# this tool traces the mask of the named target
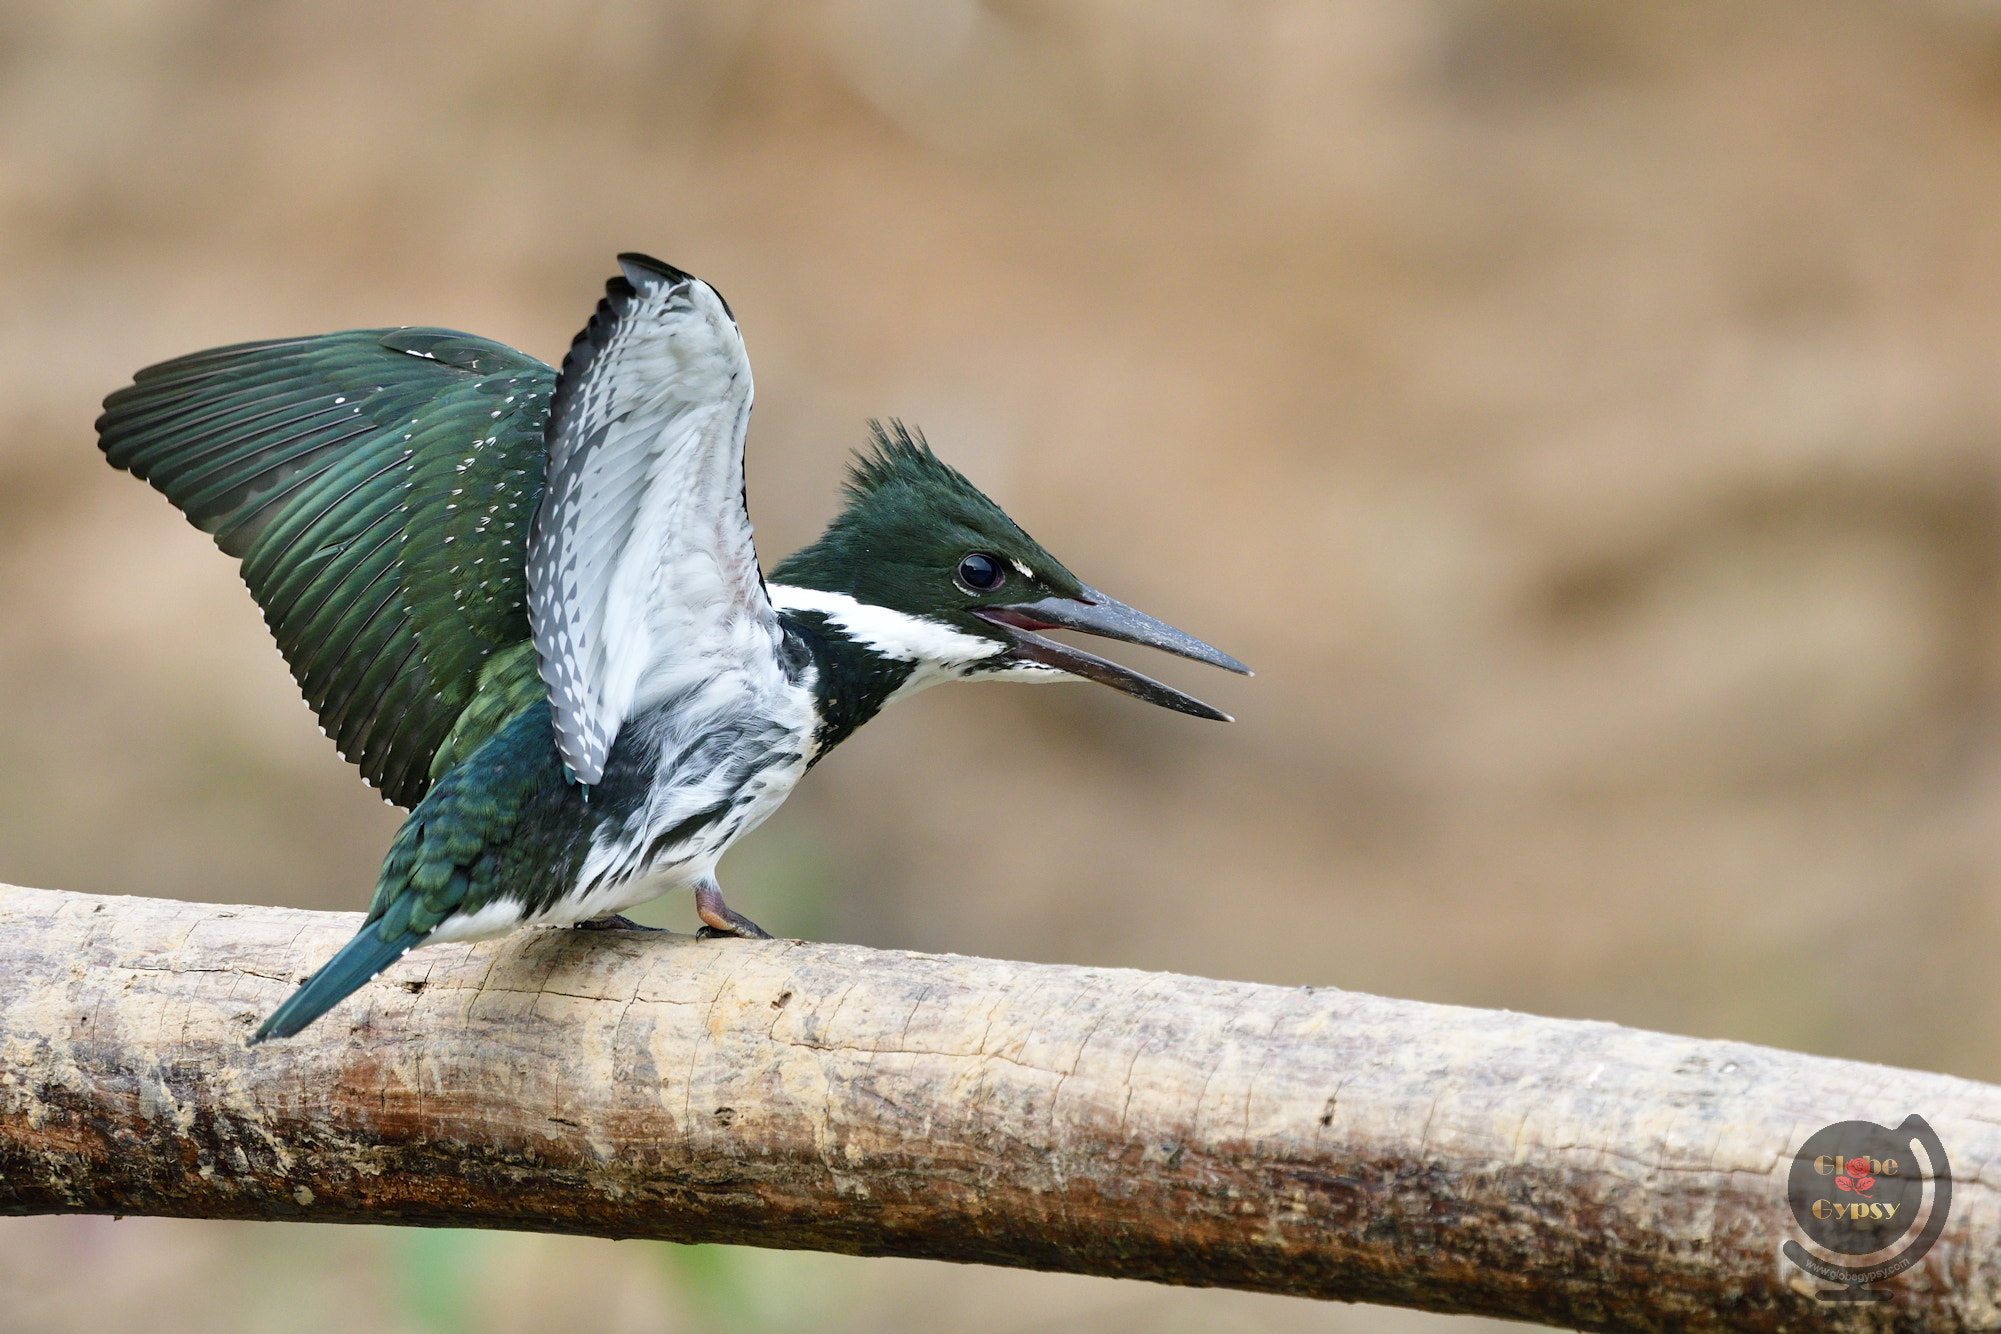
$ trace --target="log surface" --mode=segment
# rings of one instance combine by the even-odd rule
[[[254,1025],[355,930],[359,916],[0,888],[0,1214],[77,1212],[474,1226],[926,1257],[1498,1315],[1590,1330],[1993,1329],[2001,1326],[2001,1089],[1963,1080],[1581,1022],[1125,970],[1027,964],[784,941],[699,941],[666,933],[544,931],[416,951],[293,1041],[245,1048]],[[1825,1306],[1779,1248],[1798,1234],[1783,1198],[1791,1152],[1816,1128],[1853,1118],[1893,1125],[1915,1111],[1940,1133],[1955,1171],[1951,1224],[1881,1306]]]

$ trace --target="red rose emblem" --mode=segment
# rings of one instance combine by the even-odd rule
[[[1872,1189],[1875,1183],[1874,1177],[1869,1174],[1870,1162],[1865,1156],[1849,1159],[1844,1165],[1844,1174],[1836,1176],[1835,1183],[1840,1190],[1866,1194]]]

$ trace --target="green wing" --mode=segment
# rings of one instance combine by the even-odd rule
[[[233,557],[307,699],[340,752],[396,804],[413,807],[452,759],[469,754],[522,705],[540,696],[526,610],[525,547],[545,475],[543,433],[556,372],[539,361],[489,341],[437,328],[356,331],[214,349],[151,367],[108,398],[97,426],[108,462],[149,482]]]

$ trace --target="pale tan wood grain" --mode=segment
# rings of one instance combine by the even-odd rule
[[[1198,978],[778,941],[698,941],[663,933],[542,931],[415,952],[291,1042],[244,1046],[257,1021],[353,932],[357,916],[0,888],[0,1214],[86,1212],[494,1227],[928,1257],[1474,1312],[1601,1330],[1990,1329],[2001,1325],[2001,1089],[1947,1077],[1580,1022]],[[1895,1123],[1915,1110],[1939,1131],[1955,1168],[1952,1225],[1885,1307],[1827,1308],[1778,1250],[1794,1232],[1782,1193],[1791,1150],[1813,1129],[1843,1118]]]

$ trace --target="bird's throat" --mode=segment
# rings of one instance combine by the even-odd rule
[[[818,723],[814,736],[813,764],[874,716],[911,681],[919,666],[918,661],[887,657],[849,635],[825,612],[817,610],[781,610],[779,615],[790,645],[798,645],[810,659],[813,670],[812,690]]]

